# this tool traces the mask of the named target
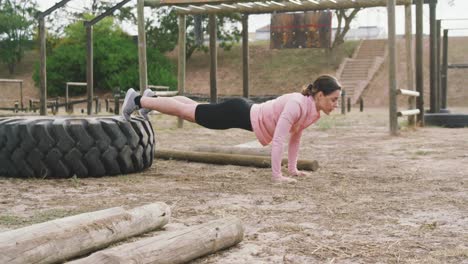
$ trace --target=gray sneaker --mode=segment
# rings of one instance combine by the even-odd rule
[[[149,120],[148,114],[152,111],[151,109],[143,108],[142,107],[139,111],[140,116],[142,116],[145,120]],[[143,97],[152,97],[156,94],[150,89],[146,89],[143,94]]]
[[[126,93],[126,94],[122,107],[122,116],[128,121],[132,120],[131,119],[131,117],[130,117],[133,112],[138,109],[138,107],[135,103],[134,98],[140,95],[132,88],[130,88]]]

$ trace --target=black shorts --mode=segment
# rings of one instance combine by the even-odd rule
[[[253,104],[249,101],[243,98],[233,98],[217,104],[200,104],[196,107],[195,114],[195,119],[196,123],[204,127],[212,129],[221,129],[238,128],[253,131],[251,124],[250,114],[250,110]]]

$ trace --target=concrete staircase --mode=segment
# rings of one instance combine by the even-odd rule
[[[353,104],[357,103],[362,93],[372,79],[375,73],[377,72],[387,56],[386,40],[363,40],[357,48],[352,58],[347,58],[343,61],[338,70],[336,75],[346,93],[346,97],[351,99],[351,103]]]

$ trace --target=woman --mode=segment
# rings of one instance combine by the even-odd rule
[[[254,132],[260,143],[265,146],[272,142],[271,158],[272,170],[272,181],[295,182],[296,180],[282,175],[281,168],[283,145],[288,133],[290,133],[288,153],[288,171],[291,176],[306,176],[305,172],[298,171],[297,164],[300,141],[302,131],[320,118],[320,111],[328,114],[336,108],[341,91],[341,86],[334,77],[327,75],[322,75],[300,93],[290,93],[260,104],[253,104],[243,98],[231,99],[218,104],[200,104],[184,96],[166,97],[158,97],[148,88],[141,97],[133,88],[127,92],[122,109],[123,115],[128,121],[133,111],[139,109],[141,115],[145,118],[152,109],[165,114],[177,116],[185,120],[196,123],[207,128],[214,129],[240,128]]]

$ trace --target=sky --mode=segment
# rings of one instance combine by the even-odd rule
[[[468,35],[468,17],[467,13],[468,9],[468,0],[439,0],[437,8],[437,19],[453,19],[466,18],[467,20],[443,20],[442,27],[451,29],[458,28],[463,28],[463,30],[451,30],[449,35]],[[352,28],[363,26],[376,26],[387,29],[387,20],[386,7],[381,8],[371,8],[365,9],[359,12],[357,18],[351,25]],[[257,29],[269,24],[270,22],[270,14],[252,15],[249,18],[249,31],[253,32]],[[397,34],[404,34],[404,7],[397,5],[396,14],[396,19],[397,23],[396,28]],[[91,0],[72,0],[65,6],[72,10],[79,10],[85,5],[91,6]],[[60,1],[58,0],[36,0],[41,11],[43,11]],[[425,5],[424,12],[424,32],[428,34],[429,28],[429,10],[428,5]],[[136,34],[137,30],[136,25],[126,24],[122,27],[131,34]],[[147,16],[151,14],[150,7],[145,8],[145,15]],[[126,5],[136,4],[136,0],[134,0]],[[413,5],[413,16],[415,14]],[[413,22],[413,32],[415,31]],[[59,12],[58,16],[61,17]]]

